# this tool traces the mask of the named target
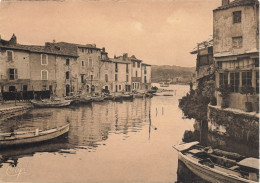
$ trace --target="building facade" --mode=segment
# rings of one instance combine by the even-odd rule
[[[259,15],[259,3],[255,0],[236,0],[231,2],[228,0],[223,0],[222,5],[213,11],[213,37],[214,45],[213,54],[216,66],[216,87],[218,88],[224,85],[229,85],[231,92],[229,95],[229,107],[237,109],[245,110],[246,95],[240,93],[241,87],[248,86],[252,86],[254,89],[254,94],[249,95],[248,101],[253,103],[253,109],[254,111],[258,110],[259,90]],[[222,99],[219,92],[216,92],[217,104],[221,106]]]

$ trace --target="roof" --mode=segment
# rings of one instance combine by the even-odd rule
[[[212,11],[215,11],[227,9],[239,6],[246,6],[251,5],[258,4],[260,3],[256,0],[235,0],[231,2],[227,5],[221,6],[214,10]]]
[[[150,64],[142,63],[142,65],[151,66]]]
[[[120,63],[127,64],[131,64],[131,62],[122,60],[117,58],[113,59],[115,58],[110,58],[108,59],[115,63]]]
[[[213,39],[209,39],[209,40],[198,43],[197,42],[197,47],[196,47],[189,53],[192,54],[197,54],[199,49],[200,50],[210,47],[213,47]]]
[[[136,58],[135,55],[133,55],[130,57],[131,61],[143,62],[142,61],[142,60]]]
[[[97,48],[95,44],[87,44],[85,45],[73,43],[63,42],[58,42],[54,44],[67,45],[76,46],[80,48],[86,48],[90,49],[101,50],[101,48]]]

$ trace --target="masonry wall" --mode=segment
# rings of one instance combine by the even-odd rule
[[[254,6],[239,6],[223,10],[213,11],[213,24],[214,46],[214,54],[218,53],[229,52],[233,54],[240,54],[245,53],[252,50],[259,49],[257,28],[259,20],[258,14],[259,10],[256,10]],[[232,37],[236,37],[241,35],[243,38],[243,45],[241,49],[232,49]],[[233,11],[241,11],[241,23],[233,23]]]
[[[251,145],[255,147],[257,147],[259,143],[259,115],[255,113],[249,113],[238,111],[239,110],[221,109],[220,107],[214,106],[210,106],[209,104],[208,109],[208,127],[209,131],[218,134],[232,139],[237,141],[246,143]]]

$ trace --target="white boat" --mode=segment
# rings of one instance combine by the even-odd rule
[[[40,142],[50,140],[60,136],[68,132],[70,124],[67,124],[62,126],[50,129],[45,130],[41,130],[37,129],[34,131],[30,131],[14,132],[4,133],[0,133],[0,146],[10,146],[27,144]]]
[[[41,101],[32,100],[31,102],[35,107],[42,108],[48,108],[52,107],[50,108],[64,107],[69,106],[71,104],[71,100],[67,100],[55,99],[49,99],[45,100],[39,100]]]
[[[155,96],[173,96],[173,91],[156,91],[158,92],[154,93]]]
[[[169,87],[170,83],[168,82],[160,82],[160,87]]]
[[[205,180],[210,182],[233,183],[254,183],[259,182],[259,159],[253,158],[245,158],[242,160],[227,159],[226,157],[216,156],[213,152],[211,148],[211,152],[207,152],[204,147],[200,146],[198,142],[192,142],[190,143],[185,143],[179,144],[173,147],[178,151],[178,156],[179,160],[183,162],[193,173]],[[220,163],[222,160],[222,166]]]

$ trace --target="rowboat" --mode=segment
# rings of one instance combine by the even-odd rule
[[[169,87],[170,82],[169,84],[169,82],[161,82],[160,85],[160,87]]]
[[[39,100],[41,101],[32,100],[31,102],[35,107],[42,108],[50,108],[65,107],[70,105],[71,104],[71,100],[65,100],[55,99],[53,100],[49,99],[47,100]]]
[[[129,100],[133,99],[133,94],[128,93],[130,94],[126,93],[124,94],[122,94],[122,98],[125,100]]]
[[[95,102],[100,102],[104,101],[104,97],[100,96],[95,96],[91,97],[92,101]]]
[[[17,132],[1,133],[0,136],[0,146],[11,146],[27,144],[41,142],[53,139],[62,135],[68,132],[70,124],[67,124],[62,126],[50,129],[45,130],[41,130],[37,129],[34,131],[25,131]]]
[[[173,92],[169,91],[160,91],[158,92],[157,92],[153,95],[158,96],[173,96]]]
[[[215,150],[211,148],[206,148],[202,146],[197,142],[183,143],[173,146],[178,152],[178,156],[179,160],[183,162],[193,173],[205,180],[210,182],[233,183],[254,183],[259,182],[259,159],[253,158],[246,158],[238,154],[219,150]]]

